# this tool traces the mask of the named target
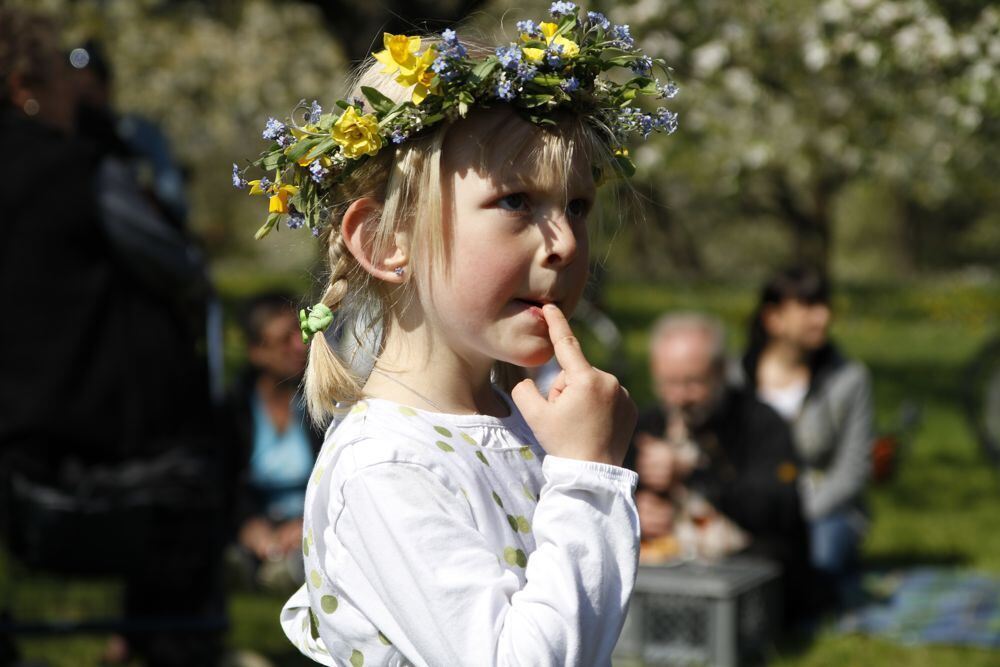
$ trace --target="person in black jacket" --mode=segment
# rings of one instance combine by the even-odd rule
[[[25,565],[73,574],[113,574],[125,579],[125,615],[150,630],[125,638],[130,649],[152,665],[212,664],[220,650],[225,611],[217,579],[221,562],[221,493],[220,452],[203,348],[207,272],[203,261],[184,232],[169,224],[136,184],[128,170],[76,130],[77,104],[75,80],[50,18],[13,7],[0,9],[0,230],[0,273],[4,315],[0,320],[0,510],[4,542]],[[187,623],[185,631],[166,624],[167,617]],[[76,513],[90,501],[100,506]]]
[[[302,518],[306,484],[322,442],[322,434],[312,426],[303,407],[299,389],[306,363],[307,348],[303,342],[291,296],[283,293],[266,293],[253,297],[246,306],[242,324],[247,343],[248,367],[236,382],[230,397],[235,453],[238,469],[235,512],[236,538],[256,583],[268,588],[302,582]]]
[[[724,335],[721,325],[710,317],[692,312],[666,315],[655,324],[651,340],[651,367],[654,389],[661,402],[640,414],[630,459],[640,476],[637,496],[644,539],[667,532],[682,515],[693,520],[700,553],[713,550],[701,548],[714,523],[733,522],[746,536],[715,547],[715,554],[737,552],[763,556],[781,563],[783,570],[786,618],[792,621],[810,605],[803,593],[809,594],[808,535],[801,514],[797,486],[798,464],[788,427],[775,412],[741,389],[727,384]]]

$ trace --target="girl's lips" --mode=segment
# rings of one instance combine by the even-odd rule
[[[545,322],[545,318],[543,312],[542,313],[543,302],[523,299],[515,299],[516,302],[524,307],[526,311],[539,321]]]

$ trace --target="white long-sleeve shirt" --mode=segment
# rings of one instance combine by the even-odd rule
[[[546,456],[512,403],[509,418],[452,415],[421,411],[378,398],[362,401],[329,430],[306,493],[303,548],[307,583],[286,603],[280,619],[288,638],[307,656],[325,665],[476,667],[518,665],[526,667],[607,665],[623,624],[636,573],[639,535],[634,495],[636,473],[610,465]]]

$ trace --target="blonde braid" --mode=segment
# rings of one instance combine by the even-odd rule
[[[337,402],[352,403],[360,397],[361,383],[344,362],[331,348],[324,335],[320,334],[313,337],[310,347],[309,358],[304,380],[305,395],[308,411],[315,424],[322,426],[334,412]],[[355,259],[347,248],[338,225],[332,224],[328,243],[328,259],[331,271],[329,282],[320,301],[335,312],[341,307],[349,292],[349,275],[355,267]]]

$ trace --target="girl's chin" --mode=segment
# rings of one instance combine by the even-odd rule
[[[498,360],[518,366],[528,368],[535,368],[543,365],[553,357],[553,350],[550,342],[546,341],[546,345],[541,345],[531,351],[527,349],[507,355],[503,358]]]

